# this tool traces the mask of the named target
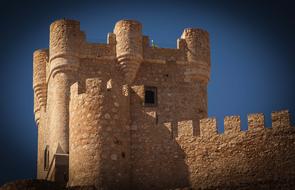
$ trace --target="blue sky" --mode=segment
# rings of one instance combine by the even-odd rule
[[[143,23],[143,33],[153,39],[155,43],[161,47],[176,48],[176,41],[181,35],[184,28],[189,27],[200,27],[205,29],[210,33],[211,45],[211,79],[208,86],[209,116],[217,116],[220,132],[224,131],[222,122],[225,115],[241,115],[243,129],[246,129],[246,117],[248,113],[261,112],[265,113],[267,125],[271,125],[270,114],[272,110],[289,109],[293,114],[295,110],[295,56],[294,52],[295,36],[295,20],[294,5],[289,1],[246,1],[242,3],[235,1],[118,1],[110,0],[106,2],[92,1],[4,1],[1,5],[0,81],[1,79],[0,108],[0,150],[1,154],[0,171],[0,185],[7,181],[23,178],[35,178],[36,173],[37,143],[37,131],[33,117],[32,60],[32,54],[35,49],[48,47],[49,39],[49,26],[55,19],[68,18],[80,20],[82,29],[86,32],[88,41],[95,42],[106,42],[107,33],[112,31],[115,23],[121,19],[135,19]]]

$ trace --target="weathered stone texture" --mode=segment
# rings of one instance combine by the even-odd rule
[[[225,134],[217,134],[217,122],[215,118],[208,118],[207,86],[210,76],[210,50],[208,33],[200,29],[185,29],[181,37],[177,42],[177,49],[151,47],[147,36],[142,36],[142,25],[136,21],[124,20],[117,23],[113,33],[108,33],[108,44],[94,44],[86,42],[84,33],[80,29],[79,22],[71,20],[59,20],[50,25],[50,50],[37,50],[34,54],[34,107],[35,119],[38,126],[38,178],[56,181],[66,184],[71,188],[78,186],[96,189],[139,189],[143,190],[172,189],[180,188],[185,189],[189,187],[207,189],[237,187],[234,189],[244,188],[243,184],[257,184],[265,187],[271,183],[281,184],[273,188],[292,186],[291,179],[295,178],[294,128],[290,127],[290,117],[288,111],[272,112],[272,129],[264,128],[264,114],[248,114],[249,131],[240,131],[240,116],[227,116],[224,120]],[[147,89],[154,89],[155,98],[152,104],[145,102]],[[49,168],[44,169],[45,147],[49,147]]]
[[[48,49],[44,49],[40,50],[36,50],[33,55],[33,79],[34,99],[34,112],[38,114],[40,114],[41,113],[37,112],[46,106],[47,92],[46,73],[46,69],[48,58]],[[35,119],[38,124],[37,120],[38,120],[40,116],[37,116]]]
[[[68,20],[62,19],[64,20],[58,20],[54,22],[50,25],[50,45],[49,43],[50,49],[49,51],[50,55],[50,59],[52,59],[56,57],[61,55],[64,56],[79,56],[80,52],[81,43],[85,40],[85,36],[83,32],[80,31],[80,24],[78,21],[72,20]]]
[[[45,123],[46,121],[44,115],[45,114],[43,110],[42,110],[40,114],[44,117],[40,117],[41,119],[42,120],[38,121],[38,153],[37,172],[37,178],[40,179],[41,179],[46,175],[46,171],[44,169],[44,151],[46,147],[48,144],[46,136],[47,130],[45,127],[46,126]]]
[[[136,76],[138,70],[142,61],[142,56],[143,52],[142,48],[142,27],[140,23],[136,21],[128,20],[123,20],[118,22],[117,22],[114,29],[114,35],[115,33],[117,43],[116,44],[116,53],[118,61],[120,68],[124,74],[126,79],[126,83],[131,84],[134,80]]]
[[[264,114],[262,113],[259,113],[255,114],[249,114],[248,117],[248,130],[250,130],[263,129],[265,124],[264,121]]]
[[[129,188],[129,173],[130,169],[128,164],[130,160],[129,113],[125,110],[128,109],[127,101],[127,97],[123,95],[121,90],[122,86],[122,81],[115,69],[111,73],[107,64],[103,65],[95,65],[98,63],[88,60],[82,60],[83,66],[80,73],[79,81],[71,86],[70,115],[70,162],[69,185],[73,186],[77,185],[81,186],[90,185],[94,185],[98,188],[104,187],[116,189],[121,188],[125,189]]]
[[[226,116],[224,119],[224,130],[226,134],[231,134],[240,132],[240,117],[238,116]]]
[[[194,67],[190,68],[188,72],[189,77],[194,78],[196,78],[207,83],[210,78],[210,49],[209,38],[209,34],[207,31],[200,29],[190,28],[186,28],[188,29],[185,29],[181,37],[186,42],[183,47],[184,48],[186,49],[188,63],[194,65]]]
[[[181,37],[186,40],[187,48],[189,49],[188,56],[188,60],[191,62],[200,61],[198,60],[203,61],[204,64],[206,64],[210,63],[210,54],[209,37],[209,33],[206,31],[202,29],[188,28],[186,28],[183,33]]]
[[[281,110],[283,111],[272,112],[271,116],[272,120],[272,127],[275,128],[286,127],[290,126],[290,115],[288,110]]]
[[[281,126],[277,128],[265,128],[261,130],[252,130],[241,132],[237,132],[240,128],[239,117],[234,117],[226,117],[224,125],[228,126],[225,130],[224,134],[216,134],[215,130],[209,131],[209,129],[216,129],[216,123],[215,119],[205,119],[201,120],[201,137],[188,138],[182,137],[178,139],[178,143],[181,145],[186,156],[186,162],[189,168],[191,186],[195,188],[207,188],[212,187],[224,189],[231,187],[241,188],[247,184],[259,184],[268,181],[279,181],[283,179],[290,182],[295,177],[294,168],[295,152],[294,148],[295,144],[295,128],[290,126]],[[282,119],[286,116],[276,115]],[[260,122],[258,117],[254,122]]]
[[[207,119],[202,119],[200,122],[200,134],[201,136],[209,138],[217,134],[217,128],[216,119],[214,118],[205,118]]]

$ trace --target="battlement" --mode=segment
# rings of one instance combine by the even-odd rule
[[[251,114],[248,114],[248,131],[241,131],[241,123],[240,116],[224,116],[224,133],[218,135],[232,135],[242,132],[242,133],[246,132],[250,132],[258,130],[264,130],[264,129],[268,130],[271,128],[265,128],[264,117],[264,113],[255,113]],[[291,127],[290,118],[290,114],[288,110],[283,110],[281,111],[276,111],[271,113],[272,123],[272,130],[278,130]],[[218,134],[218,127],[216,118],[213,117],[211,118],[200,119],[200,137],[205,138],[209,138]],[[177,135],[172,135],[177,137],[188,136],[199,136],[197,135],[193,135],[195,129],[192,120],[183,122],[179,120],[178,125]]]
[[[240,116],[225,116],[223,121],[224,125],[224,133],[218,133],[218,121],[214,118],[206,118],[200,120],[200,135],[192,135],[193,125],[178,126],[178,128],[186,127],[187,131],[178,130],[178,135],[175,139],[184,151],[186,156],[185,160],[190,168],[191,173],[191,182],[192,186],[202,189],[207,189],[209,185],[215,189],[222,184],[246,184],[245,187],[249,188],[249,184],[256,180],[265,181],[269,179],[286,179],[294,180],[294,150],[295,128],[291,126],[290,119],[290,114],[287,109],[280,111],[271,112],[272,123],[272,127],[265,127],[264,118],[264,114],[260,113],[248,114],[248,130],[241,131],[241,121]],[[267,189],[273,189],[273,186],[268,186]]]
[[[148,116],[151,121],[151,124],[160,126],[163,125],[171,134],[171,138],[180,138],[184,137],[187,138],[189,137],[196,138],[200,137],[205,139],[210,138],[217,135],[236,135],[240,133],[254,132],[260,130],[258,131],[265,130],[279,130],[289,128],[291,128],[290,115],[289,110],[283,110],[279,111],[275,111],[271,113],[272,120],[272,124],[271,128],[265,126],[264,119],[264,113],[255,113],[249,114],[247,119],[248,123],[248,128],[245,132],[241,130],[241,123],[240,116],[225,116],[223,121],[224,127],[224,133],[218,133],[218,123],[216,117],[205,118],[200,120],[198,125],[196,120],[183,120],[175,122],[171,122],[157,123],[156,112],[147,112]],[[131,128],[131,130],[137,130],[137,128]]]
[[[107,89],[107,81],[104,86],[101,78],[95,77],[97,78],[88,78],[83,82],[78,82],[74,83],[71,87],[71,97],[77,96],[82,95],[80,96],[86,95],[86,94],[90,96],[90,95],[94,96],[98,95],[103,91]]]
[[[85,33],[80,28],[80,22],[74,20],[62,19],[53,22],[50,26],[50,47],[47,51],[47,61],[50,68],[41,70],[46,73],[47,80],[57,72],[65,70],[77,70],[79,67],[79,59],[84,59],[113,60],[117,61],[122,73],[125,77],[127,83],[132,83],[137,73],[142,62],[148,63],[171,64],[178,64],[187,65],[185,74],[187,83],[193,80],[209,81],[210,76],[210,60],[209,33],[201,29],[195,28],[185,29],[182,35],[177,41],[177,48],[164,48],[151,46],[149,42],[149,37],[142,34],[142,25],[138,21],[130,20],[124,20],[118,21],[115,25],[113,33],[108,33],[107,40],[107,44],[99,43],[87,43]]]

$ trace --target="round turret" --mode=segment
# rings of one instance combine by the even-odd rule
[[[143,59],[142,52],[143,52],[142,43],[142,26],[139,22],[132,20],[121,20],[116,23],[114,30],[114,32],[116,36],[116,51],[118,62],[120,65],[120,67],[124,73],[127,84],[131,84],[134,80],[136,76],[138,70]]]
[[[46,66],[48,58],[48,49],[39,49],[41,50],[36,50],[33,54],[33,87],[35,94],[38,99],[40,106],[42,107],[46,105],[46,88],[47,90],[46,83]]]
[[[189,64],[193,64],[197,67],[199,80],[207,82],[210,78],[210,50],[209,37],[209,33],[206,31],[201,29],[195,28],[188,28],[183,31],[181,38],[186,40],[186,47],[187,57]]]
[[[50,25],[50,52],[49,50],[50,58],[50,69],[55,75],[55,69],[65,69],[69,70],[78,68],[77,60],[79,56],[80,50],[81,45],[85,37],[84,33],[80,31],[80,25],[79,21],[63,19],[62,20],[58,20],[54,22]]]
[[[80,25],[79,21],[63,19],[62,20],[58,20],[54,22],[50,25],[50,59],[52,59],[58,55],[63,54],[69,54],[74,56],[74,55],[78,56],[79,54],[79,47],[83,34],[80,30]]]
[[[79,66],[79,60],[80,48],[85,38],[84,33],[80,31],[80,25],[78,21],[64,19],[53,22],[50,26],[50,41],[49,60],[50,68],[48,80],[48,89],[51,89],[48,93],[48,102],[53,102],[52,104],[48,104],[47,109],[47,113],[48,117],[47,121],[47,125],[53,127],[49,136],[50,152],[53,152],[49,155],[53,155],[56,153],[69,153],[69,127],[69,101],[70,87],[73,82],[77,80],[76,72]]]

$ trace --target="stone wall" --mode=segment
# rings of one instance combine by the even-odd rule
[[[131,145],[131,150],[132,160],[131,164],[132,170],[132,189],[159,189],[168,188],[185,187],[189,185],[189,178],[188,167],[185,162],[185,153],[173,137],[171,131],[177,132],[177,124],[184,126],[182,132],[186,130],[186,120],[194,127],[194,136],[199,130],[198,117],[207,117],[207,106],[202,106],[201,100],[206,101],[205,97],[206,86],[202,86],[197,83],[186,83],[184,80],[184,69],[181,65],[173,64],[155,64],[143,62],[139,70],[138,75],[134,83],[131,87]],[[144,99],[145,87],[157,87],[157,106],[144,106]]]
[[[252,114],[248,115],[248,124],[249,126],[247,131],[240,131],[240,120],[239,116],[229,116],[224,118],[224,126],[225,130],[223,134],[217,134],[216,119],[210,118],[201,120],[200,129],[200,136],[192,136],[193,126],[190,126],[190,133],[180,134],[178,132],[177,142],[185,154],[191,186],[196,189],[201,188],[218,188],[225,189],[229,187],[246,187],[251,184],[263,185],[261,184],[267,184],[267,181],[276,181],[282,183],[295,180],[295,128],[290,125],[289,115],[288,111],[272,112],[272,128],[264,128],[264,118],[263,114]],[[280,185],[276,188],[280,189]]]

